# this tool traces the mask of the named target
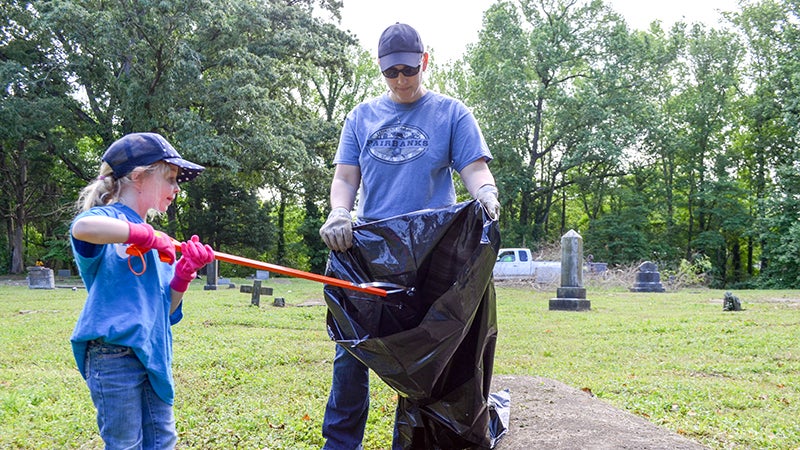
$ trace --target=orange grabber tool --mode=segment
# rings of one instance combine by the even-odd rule
[[[359,284],[335,278],[259,261],[215,251],[214,252],[215,260],[231,263],[280,274],[309,280],[343,288],[375,295],[382,297],[386,297],[388,293],[387,290],[368,285],[371,283]],[[144,262],[143,256],[144,251],[135,245],[131,245],[126,249],[126,253],[132,256],[140,256]],[[181,251],[181,243],[173,239],[176,251]],[[169,262],[169,258],[164,255],[160,255],[160,259],[165,262]]]

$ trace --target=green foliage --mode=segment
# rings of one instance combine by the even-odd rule
[[[185,221],[178,222],[180,228],[175,237],[179,239],[187,239],[193,234],[197,234],[206,243],[216,250],[259,260],[274,260],[277,231],[271,216],[271,204],[260,199],[256,190],[243,187],[238,179],[223,171],[210,169],[186,186],[186,200],[177,203],[176,208]],[[252,272],[241,272],[248,269],[224,266],[229,271],[224,274],[231,276]]]
[[[64,189],[72,187],[71,182],[61,182],[66,171],[61,157],[81,131],[73,113],[77,107],[77,101],[71,96],[76,92],[70,81],[70,74],[66,71],[63,51],[41,23],[35,9],[25,2],[8,2],[3,4],[0,28],[3,32],[0,41],[0,120],[3,125],[0,129],[0,193],[4,200],[0,204],[0,215],[9,221],[6,230],[11,258],[10,273],[22,273],[25,262],[25,243],[22,238],[25,230],[35,223],[41,234],[64,216],[59,211]]]
[[[798,194],[800,178],[795,167],[791,165],[783,168],[778,172],[778,187],[774,195],[765,202],[765,215],[760,220],[762,232],[760,238],[764,243],[764,251],[762,255],[761,268],[763,276],[762,280],[763,286],[796,286],[800,279],[800,262],[797,257],[800,246],[800,226],[796,219],[800,213],[800,198]]]
[[[45,247],[47,250],[42,257],[43,260],[48,261],[57,261],[57,265],[50,265],[50,267],[70,267],[72,263],[73,259],[69,241],[65,239],[52,239],[45,242]]]
[[[562,191],[579,184],[583,193],[593,196],[594,205],[602,205],[611,194],[615,177],[624,175],[623,150],[634,143],[641,132],[633,124],[644,99],[636,87],[644,83],[639,74],[644,63],[620,17],[599,2],[577,4],[573,2],[553,1],[549,2],[500,2],[489,9],[478,43],[468,51],[467,60],[474,73],[471,79],[471,99],[495,159],[492,168],[498,182],[506,226],[529,231],[533,240],[551,238],[562,230],[550,226],[550,221],[559,221],[552,206]]]
[[[66,205],[95,173],[100,153],[119,135],[132,131],[156,131],[165,135],[185,157],[209,168],[203,177],[226,177],[228,182],[214,191],[201,186],[185,186],[189,199],[179,199],[163,227],[180,236],[197,233],[208,236],[213,243],[262,256],[276,256],[264,243],[279,245],[269,219],[270,204],[256,204],[256,192],[276,191],[294,201],[305,194],[310,205],[324,203],[330,177],[326,163],[332,157],[344,109],[371,89],[356,83],[364,80],[365,61],[356,65],[348,59],[359,53],[354,37],[316,18],[314,8],[338,17],[339,3],[261,1],[218,4],[211,0],[179,0],[158,3],[110,4],[87,1],[62,0],[31,5],[12,3],[3,6],[6,34],[0,49],[5,96],[0,114],[11,127],[3,127],[3,155],[15,156],[0,167],[8,167],[9,177],[30,165],[31,172],[69,191],[56,197]],[[28,212],[13,221],[45,233],[66,218],[49,216],[49,222],[32,223],[37,217]],[[26,195],[18,188],[1,204],[5,218]],[[50,212],[59,208],[45,202],[32,201],[25,207],[39,207]],[[330,69],[337,75],[312,84],[315,75]],[[336,111],[325,120],[316,114],[324,107]],[[322,99],[309,94],[329,88],[330,95]],[[29,164],[39,158],[44,169]],[[13,154],[5,149],[24,149],[24,153]],[[311,210],[311,225],[320,212]],[[62,161],[67,170],[54,170]],[[30,89],[52,83],[48,89]]]
[[[667,268],[661,270],[662,278],[669,279],[672,287],[678,289],[689,287],[707,287],[709,275],[713,269],[713,265],[709,257],[704,255],[698,255],[691,261],[682,258],[676,270],[670,270]]]
[[[613,265],[625,264],[631,261],[646,259],[653,254],[652,248],[645,238],[645,234],[641,230],[646,223],[646,214],[642,214],[641,210],[631,208],[626,210],[623,214],[617,216],[607,215],[590,223],[590,227],[583,236],[585,244],[585,253],[594,255],[595,261],[603,261]]]
[[[761,244],[762,252],[758,265],[761,271],[759,282],[763,286],[796,286],[800,273],[796,260],[797,234],[795,222],[799,211],[797,203],[796,149],[797,145],[800,90],[796,75],[799,65],[798,48],[800,29],[797,20],[800,16],[797,3],[790,1],[764,1],[744,6],[740,12],[731,16],[747,41],[751,62],[747,72],[753,83],[753,90],[741,101],[742,121],[745,126],[737,141],[746,162],[745,180],[749,180],[749,188],[756,225],[749,235]]]
[[[504,242],[530,246],[557,240],[570,227],[584,233],[586,246],[597,258],[627,264],[650,258],[672,267],[698,253],[710,258],[709,281],[715,286],[741,285],[792,286],[800,276],[793,259],[795,209],[781,207],[795,193],[787,181],[794,164],[800,125],[800,26],[800,12],[795,0],[763,0],[739,5],[719,27],[679,22],[666,31],[657,22],[645,30],[632,30],[610,6],[598,1],[530,0],[495,2],[486,12],[478,40],[458,62],[439,67],[434,56],[426,82],[433,89],[461,98],[475,112],[494,157],[491,167],[499,187]],[[47,255],[55,264],[66,263],[63,226],[69,222],[77,192],[96,175],[100,155],[114,139],[129,131],[156,131],[165,135],[186,158],[207,166],[207,173],[187,187],[161,225],[177,235],[202,234],[229,251],[323,271],[327,252],[316,232],[326,216],[332,160],[344,115],[359,102],[385,89],[373,58],[338,21],[341,2],[176,0],[112,3],[89,0],[58,0],[47,2],[4,2],[0,8],[0,124],[0,216],[5,227],[0,271],[22,273],[26,261]]]

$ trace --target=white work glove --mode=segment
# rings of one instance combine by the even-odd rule
[[[480,187],[476,193],[475,197],[489,216],[491,220],[496,220],[499,218],[500,206],[498,198],[498,191],[495,185],[489,184],[485,184]]]
[[[352,218],[349,210],[343,207],[337,207],[330,212],[326,221],[319,231],[320,235],[325,243],[331,250],[338,251],[345,251],[352,246]]]

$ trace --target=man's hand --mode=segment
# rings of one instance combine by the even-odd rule
[[[476,198],[489,216],[491,220],[496,220],[499,218],[500,206],[498,198],[498,191],[495,185],[490,184],[486,184],[481,186],[476,193]]]
[[[326,221],[319,231],[321,237],[329,249],[336,251],[345,251],[352,246],[352,218],[349,210],[343,207],[336,207],[330,213]]]

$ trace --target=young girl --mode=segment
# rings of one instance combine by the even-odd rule
[[[173,410],[172,342],[171,325],[182,319],[182,298],[197,270],[215,259],[211,247],[201,244],[197,235],[181,245],[181,257],[175,264],[176,252],[172,239],[146,223],[143,218],[165,212],[180,190],[179,183],[195,178],[204,168],[181,158],[177,151],[160,135],[153,133],[133,133],[125,136],[113,143],[104,154],[98,178],[82,190],[79,202],[80,212],[71,224],[71,243],[77,266],[88,291],[88,297],[70,339],[78,367],[86,381],[96,408],[99,431],[108,449],[125,448],[163,449],[175,447],[177,439]]]

